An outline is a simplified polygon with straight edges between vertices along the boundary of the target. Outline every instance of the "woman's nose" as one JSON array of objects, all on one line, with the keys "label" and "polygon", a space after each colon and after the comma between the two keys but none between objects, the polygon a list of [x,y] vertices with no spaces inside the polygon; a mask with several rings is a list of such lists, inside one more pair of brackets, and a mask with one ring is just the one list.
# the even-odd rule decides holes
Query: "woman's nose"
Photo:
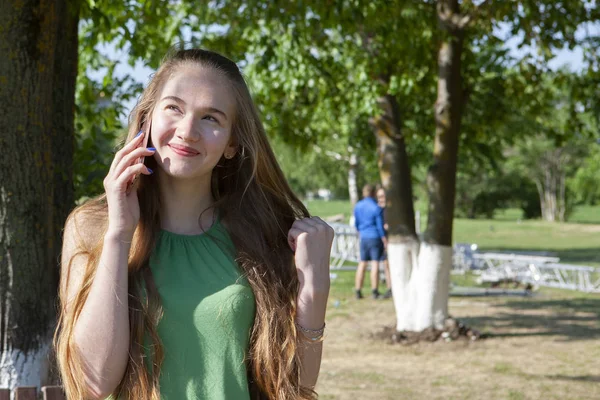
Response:
[{"label": "woman's nose", "polygon": [[177,127],[176,131],[176,135],[183,140],[190,141],[197,141],[200,137],[200,130],[198,122],[191,116],[187,116],[180,120]]}]

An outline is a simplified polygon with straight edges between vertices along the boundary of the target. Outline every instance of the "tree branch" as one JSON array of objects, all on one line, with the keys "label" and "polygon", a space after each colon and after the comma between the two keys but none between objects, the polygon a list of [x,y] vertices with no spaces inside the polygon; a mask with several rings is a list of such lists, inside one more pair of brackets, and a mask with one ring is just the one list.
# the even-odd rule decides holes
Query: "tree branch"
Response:
[{"label": "tree branch", "polygon": [[490,0],[483,0],[480,4],[475,7],[475,9],[474,13],[476,14],[480,14],[483,12],[481,11],[486,11],[490,10],[491,5],[492,1]]},{"label": "tree branch", "polygon": [[439,1],[437,5],[439,20],[452,31],[460,31],[465,29],[470,24],[480,15],[488,13],[491,9],[492,0],[483,0],[479,5],[475,5],[473,11],[462,14],[456,10],[454,11],[449,7],[445,1]]},{"label": "tree branch", "polygon": [[444,1],[440,0],[437,4],[438,17],[441,23],[446,26],[449,30],[453,32],[457,32],[463,30],[471,21],[473,17],[473,14],[466,14],[464,15],[460,13],[458,3],[450,5],[449,6],[448,1]]}]

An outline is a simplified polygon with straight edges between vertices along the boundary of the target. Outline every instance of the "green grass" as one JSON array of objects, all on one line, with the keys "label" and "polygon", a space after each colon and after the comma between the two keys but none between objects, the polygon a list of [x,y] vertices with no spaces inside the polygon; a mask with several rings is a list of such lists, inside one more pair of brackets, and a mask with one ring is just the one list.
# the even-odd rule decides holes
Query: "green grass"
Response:
[{"label": "green grass", "polygon": [[[553,288],[541,287],[535,292],[537,296],[546,300],[550,299],[554,300],[553,307],[567,312],[571,309],[577,309],[592,312],[597,312],[600,319],[600,310],[593,310],[597,303],[600,299],[598,294]],[[336,305],[331,312],[343,314],[349,304],[353,299],[352,297],[354,286],[355,271],[339,270],[332,270],[332,273],[336,274],[336,278],[332,280],[330,291],[330,303]],[[454,286],[463,287],[474,287],[479,286],[476,282],[477,276],[470,272],[463,275],[451,275],[451,282]],[[363,295],[370,286],[370,274],[367,272],[363,286]],[[511,298],[506,301],[513,301]],[[334,302],[339,300],[339,304]],[[593,305],[590,301],[594,301]]]},{"label": "green grass", "polygon": [[495,213],[494,220],[515,221],[519,220],[523,218],[522,214],[522,210],[514,208],[508,208],[510,209],[499,210]]},{"label": "green grass", "polygon": [[562,262],[568,263],[596,265],[600,264],[600,226],[587,224],[560,223],[549,223],[537,220],[517,222],[498,220],[474,220],[456,219],[454,223],[454,243],[476,243],[481,250],[518,251],[530,251],[543,252],[560,257]]},{"label": "green grass", "polygon": [[344,200],[334,200],[330,201],[318,200],[312,200],[304,202],[309,211],[312,215],[316,215],[322,217],[328,217],[340,214],[344,214],[344,219],[347,223],[352,213],[351,202]]},{"label": "green grass", "polygon": [[600,206],[579,206],[575,208],[572,214],[569,218],[569,222],[578,223],[583,223],[600,224]]},{"label": "green grass", "polygon": [[505,374],[515,374],[520,372],[519,370],[515,368],[512,364],[506,362],[503,362],[495,364],[494,368],[494,372],[496,373]]},{"label": "green grass", "polygon": [[455,275],[451,275],[451,281],[453,285],[460,287],[472,287],[479,286],[476,281],[477,280],[477,276],[469,272],[466,273],[462,275],[457,274]]},{"label": "green grass", "polygon": [[[562,262],[595,266],[600,266],[600,206],[596,207],[578,207],[573,214],[573,220],[581,222],[555,223],[550,223],[539,220],[520,220],[520,211],[516,209],[509,209],[498,213],[494,220],[481,220],[455,219],[453,237],[455,243],[476,243],[481,250],[514,251],[528,251],[543,252],[560,257]],[[352,212],[349,201],[325,201],[315,200],[307,203],[307,207],[312,214],[326,217],[339,214],[343,214],[347,222]],[[427,222],[423,219],[421,223],[421,229],[425,228]]]},{"label": "green grass", "polygon": [[509,393],[509,399],[512,400],[520,400],[525,399],[525,395],[521,392],[520,391],[510,390]]}]

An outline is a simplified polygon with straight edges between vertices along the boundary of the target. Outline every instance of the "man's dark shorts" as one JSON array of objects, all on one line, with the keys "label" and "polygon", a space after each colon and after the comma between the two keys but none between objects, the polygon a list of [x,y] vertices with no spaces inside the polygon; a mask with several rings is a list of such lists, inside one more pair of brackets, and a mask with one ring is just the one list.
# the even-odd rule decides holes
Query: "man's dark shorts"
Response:
[{"label": "man's dark shorts", "polygon": [[384,248],[383,241],[379,238],[375,238],[371,239],[360,239],[360,257],[361,261],[379,261],[383,259],[384,253]]}]

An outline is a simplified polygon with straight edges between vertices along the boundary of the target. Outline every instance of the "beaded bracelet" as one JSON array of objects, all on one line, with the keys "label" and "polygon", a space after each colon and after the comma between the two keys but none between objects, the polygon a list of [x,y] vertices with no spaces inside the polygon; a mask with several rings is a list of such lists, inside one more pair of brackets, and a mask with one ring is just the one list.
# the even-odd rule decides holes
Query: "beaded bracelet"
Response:
[{"label": "beaded bracelet", "polygon": [[[295,325],[304,333],[304,337],[312,341],[319,341],[323,338],[326,325],[326,322],[321,329],[315,330],[308,329],[303,327],[296,322]],[[306,336],[306,334],[317,335],[316,337],[310,337]]]}]

